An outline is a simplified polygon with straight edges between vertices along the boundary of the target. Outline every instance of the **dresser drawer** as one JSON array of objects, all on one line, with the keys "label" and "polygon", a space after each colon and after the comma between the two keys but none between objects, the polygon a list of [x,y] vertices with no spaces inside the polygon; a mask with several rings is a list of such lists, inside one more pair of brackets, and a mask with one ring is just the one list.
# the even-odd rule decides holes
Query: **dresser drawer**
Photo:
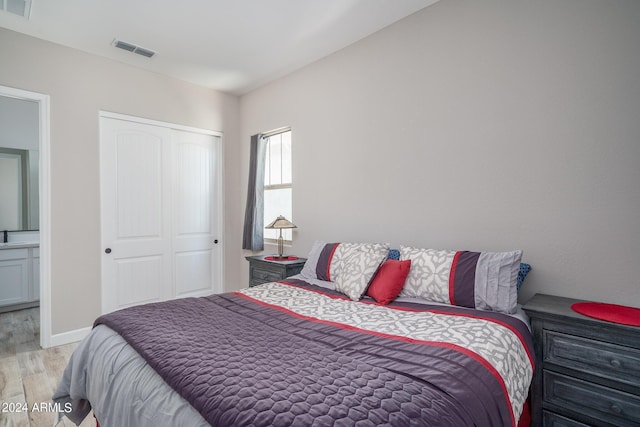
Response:
[{"label": "dresser drawer", "polygon": [[586,424],[584,424],[547,411],[543,411],[543,426],[546,427],[590,427]]},{"label": "dresser drawer", "polygon": [[549,362],[586,373],[620,381],[632,385],[640,385],[640,350],[631,348],[551,331],[544,331],[544,363]]},{"label": "dresser drawer", "polygon": [[283,277],[281,272],[268,270],[257,267],[252,267],[250,275],[252,280],[257,281],[261,281],[261,283],[276,281],[281,280]]},{"label": "dresser drawer", "polygon": [[640,397],[598,385],[545,370],[543,374],[543,401],[602,421],[604,423],[610,423],[621,426],[636,426],[640,424]]}]

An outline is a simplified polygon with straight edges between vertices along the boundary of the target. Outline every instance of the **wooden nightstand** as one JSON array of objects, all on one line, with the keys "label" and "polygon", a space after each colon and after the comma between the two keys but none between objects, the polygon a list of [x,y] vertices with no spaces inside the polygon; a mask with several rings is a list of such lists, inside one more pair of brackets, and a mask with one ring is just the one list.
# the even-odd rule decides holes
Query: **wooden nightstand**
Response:
[{"label": "wooden nightstand", "polygon": [[245,258],[249,261],[249,286],[251,287],[268,282],[281,280],[287,277],[300,273],[307,258],[299,258],[295,260],[276,261],[264,259],[267,256],[249,256]]},{"label": "wooden nightstand", "polygon": [[523,307],[531,319],[536,357],[536,367],[531,392],[532,426],[576,427],[581,426],[640,426],[640,328],[602,321],[578,314],[571,309],[572,304],[580,301],[566,298],[537,294]]}]

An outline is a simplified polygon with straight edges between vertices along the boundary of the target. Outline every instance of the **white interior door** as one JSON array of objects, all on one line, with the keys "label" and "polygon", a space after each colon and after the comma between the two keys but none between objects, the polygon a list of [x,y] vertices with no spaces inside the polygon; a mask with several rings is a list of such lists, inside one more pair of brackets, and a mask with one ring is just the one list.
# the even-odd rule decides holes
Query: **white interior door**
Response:
[{"label": "white interior door", "polygon": [[163,124],[141,123],[110,117],[100,117],[101,147],[102,259],[102,311],[107,312],[128,306],[180,297],[205,295],[221,291],[221,249],[219,232],[221,207],[220,158],[220,137],[212,134],[176,129]]},{"label": "white interior door", "polygon": [[217,200],[218,176],[216,175],[219,149],[219,137],[215,136],[176,130],[172,130],[173,187],[173,222],[174,288],[175,296],[179,297],[209,294],[215,290],[216,277],[220,269],[219,262],[220,256],[218,226],[219,222]]},{"label": "white interior door", "polygon": [[170,182],[163,172],[169,168],[170,129],[143,124],[102,117],[100,122],[101,144],[101,199],[103,256],[102,261],[102,311],[107,312],[133,305],[167,299],[171,297],[171,201]]}]

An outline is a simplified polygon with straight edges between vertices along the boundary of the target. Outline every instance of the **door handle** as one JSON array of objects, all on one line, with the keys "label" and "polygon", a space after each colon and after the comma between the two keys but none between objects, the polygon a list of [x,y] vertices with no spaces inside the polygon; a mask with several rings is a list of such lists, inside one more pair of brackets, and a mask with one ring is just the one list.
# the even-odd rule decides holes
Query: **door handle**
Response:
[{"label": "door handle", "polygon": [[110,249],[112,248],[106,248],[104,252],[107,254],[110,254],[112,250]]},{"label": "door handle", "polygon": [[218,242],[218,239],[215,239],[214,242],[214,244],[218,244],[219,240]]}]

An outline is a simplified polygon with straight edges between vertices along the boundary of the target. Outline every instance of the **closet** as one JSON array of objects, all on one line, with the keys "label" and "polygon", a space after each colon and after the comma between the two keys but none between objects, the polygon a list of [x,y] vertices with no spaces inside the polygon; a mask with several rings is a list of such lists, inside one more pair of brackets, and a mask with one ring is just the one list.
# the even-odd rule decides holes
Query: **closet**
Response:
[{"label": "closet", "polygon": [[100,151],[102,274],[102,313],[108,312],[128,306],[182,297],[206,295],[222,291],[221,253],[220,233],[221,227],[221,137],[219,133],[102,112],[100,122]]}]

